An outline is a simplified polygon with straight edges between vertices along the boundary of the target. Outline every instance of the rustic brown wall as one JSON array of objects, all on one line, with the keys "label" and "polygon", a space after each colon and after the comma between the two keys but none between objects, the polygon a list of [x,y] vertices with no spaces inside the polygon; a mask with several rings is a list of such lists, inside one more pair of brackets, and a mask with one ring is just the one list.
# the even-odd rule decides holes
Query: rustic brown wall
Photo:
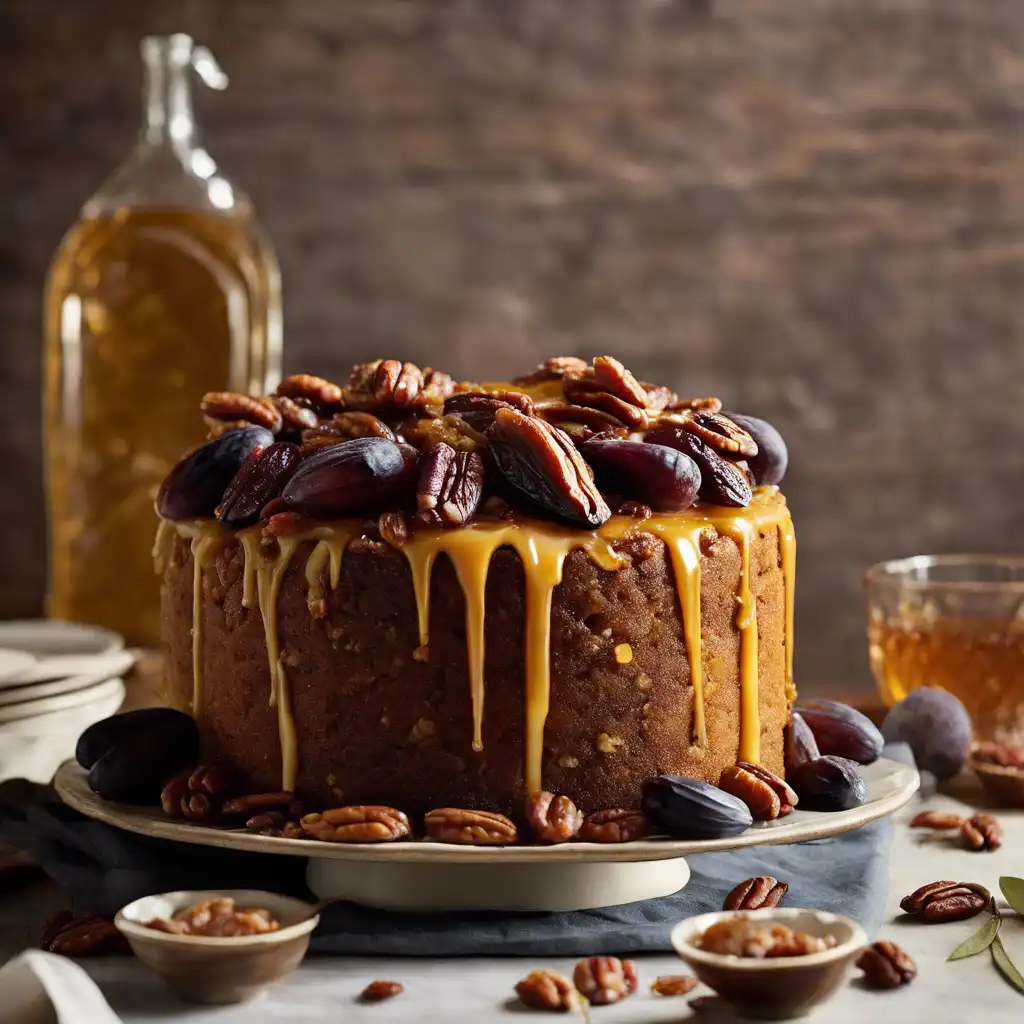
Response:
[{"label": "rustic brown wall", "polygon": [[1024,514],[1018,482],[1024,469],[1024,287],[1024,5],[1018,0],[573,0],[343,0],[219,1],[9,0],[0,9],[0,337],[0,520],[6,524],[1,614],[32,614],[40,607],[44,553],[38,458],[39,298],[46,262],[80,203],[127,150],[138,118],[136,40],[144,31],[186,29],[213,47],[234,80],[227,94],[198,97],[209,146],[255,199],[280,250],[285,277],[288,368],[340,374],[353,359],[386,353],[433,362],[466,376],[512,373],[552,352],[617,353],[637,372],[775,420],[790,441],[793,467],[788,485],[800,537],[798,671],[803,688],[867,685],[859,577],[863,565],[886,556],[925,550],[1020,549]]}]

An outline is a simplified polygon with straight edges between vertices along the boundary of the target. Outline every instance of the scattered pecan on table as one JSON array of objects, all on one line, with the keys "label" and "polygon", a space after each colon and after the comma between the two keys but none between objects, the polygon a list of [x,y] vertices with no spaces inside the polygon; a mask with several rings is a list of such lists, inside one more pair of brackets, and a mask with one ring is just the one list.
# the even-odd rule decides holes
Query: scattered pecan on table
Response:
[{"label": "scattered pecan on table", "polygon": [[674,975],[672,976],[658,976],[650,986],[652,993],[666,997],[688,995],[699,983],[696,977],[689,975]]},{"label": "scattered pecan on table", "polygon": [[783,779],[761,766],[746,762],[740,762],[723,770],[718,781],[719,788],[737,797],[747,804],[755,820],[771,820],[790,814],[798,802],[797,794]]},{"label": "scattered pecan on table", "polygon": [[593,1005],[608,1005],[619,1001],[636,992],[638,985],[638,977],[635,963],[631,960],[610,956],[596,956],[580,960],[574,968],[573,981],[577,990]]},{"label": "scattered pecan on table", "polygon": [[917,814],[910,822],[910,828],[925,828],[937,830],[946,830],[959,829],[965,820],[957,813],[934,810],[926,810]]},{"label": "scattered pecan on table", "polygon": [[893,942],[881,940],[863,950],[856,962],[856,967],[864,972],[865,982],[872,987],[879,989],[893,989],[909,983],[916,975],[917,971],[914,962],[908,954]]},{"label": "scattered pecan on table", "polygon": [[518,837],[515,824],[506,816],[493,812],[452,808],[437,808],[427,813],[424,820],[428,836],[442,842],[467,845],[504,845],[514,843]]},{"label": "scattered pecan on table", "polygon": [[362,991],[359,998],[363,1002],[378,1002],[395,997],[404,991],[404,987],[401,982],[385,980],[372,980]]},{"label": "scattered pecan on table", "polygon": [[969,849],[975,851],[990,851],[998,849],[1002,845],[1003,837],[1002,828],[996,818],[988,814],[980,813],[963,822],[960,827],[965,846]]},{"label": "scattered pecan on table", "polygon": [[758,876],[739,883],[726,897],[723,904],[723,910],[756,910],[778,907],[790,888],[786,882],[781,882],[772,876]]},{"label": "scattered pecan on table", "polygon": [[581,1010],[583,1006],[583,1000],[572,981],[560,974],[546,969],[539,969],[530,972],[515,985],[516,993],[524,1004],[532,1008],[560,1012],[573,1012]]},{"label": "scattered pecan on table", "polygon": [[970,918],[981,912],[988,905],[990,898],[989,890],[976,883],[942,880],[926,884],[904,898],[899,905],[906,914],[919,917],[926,923],[939,923]]}]

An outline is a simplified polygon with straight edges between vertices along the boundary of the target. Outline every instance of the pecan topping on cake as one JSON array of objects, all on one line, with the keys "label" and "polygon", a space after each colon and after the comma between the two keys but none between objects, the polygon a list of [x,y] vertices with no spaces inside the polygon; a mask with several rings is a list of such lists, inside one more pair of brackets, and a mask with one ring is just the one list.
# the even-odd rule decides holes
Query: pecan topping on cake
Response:
[{"label": "pecan topping on cake", "polygon": [[[355,365],[346,386],[307,373],[288,376],[269,397],[210,391],[202,398],[201,411],[219,445],[198,450],[178,463],[163,486],[157,506],[163,518],[185,519],[216,515],[223,526],[238,530],[290,509],[320,520],[370,513],[415,512],[411,530],[467,525],[496,498],[513,508],[587,529],[602,525],[615,509],[637,504],[658,511],[675,511],[700,501],[738,507],[751,502],[754,477],[778,482],[786,460],[775,456],[766,476],[760,438],[771,435],[777,448],[782,443],[771,426],[750,417],[723,414],[717,398],[679,399],[670,388],[638,379],[619,359],[602,354],[589,363],[574,356],[548,359],[533,373],[508,384],[458,384],[441,371],[394,358]],[[386,441],[405,451],[403,472],[392,469],[348,447],[353,441]],[[337,447],[344,451],[328,471],[316,459]],[[404,484],[410,479],[420,479],[415,494]],[[382,486],[394,477],[401,477],[402,486]],[[644,441],[663,447],[644,451]]]}]

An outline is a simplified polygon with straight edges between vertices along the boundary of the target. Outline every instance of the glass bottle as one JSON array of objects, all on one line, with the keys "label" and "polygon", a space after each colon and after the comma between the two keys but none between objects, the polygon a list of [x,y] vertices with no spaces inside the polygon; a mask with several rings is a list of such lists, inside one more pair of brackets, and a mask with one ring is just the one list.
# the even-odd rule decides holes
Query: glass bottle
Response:
[{"label": "glass bottle", "polygon": [[279,379],[281,348],[280,276],[276,257],[247,197],[222,175],[198,138],[191,103],[190,72],[194,70],[209,87],[224,89],[227,81],[209,51],[180,34],[145,38],[140,45],[145,66],[144,123],[133,152],[86,204],[54,255],[47,279],[44,303],[45,462],[49,527],[48,615],[104,625],[122,632],[132,644],[151,644],[159,639],[158,589],[150,558],[156,522],[153,504],[160,481],[182,454],[202,441],[206,432],[197,405],[203,391],[227,389],[260,394],[273,388]]}]

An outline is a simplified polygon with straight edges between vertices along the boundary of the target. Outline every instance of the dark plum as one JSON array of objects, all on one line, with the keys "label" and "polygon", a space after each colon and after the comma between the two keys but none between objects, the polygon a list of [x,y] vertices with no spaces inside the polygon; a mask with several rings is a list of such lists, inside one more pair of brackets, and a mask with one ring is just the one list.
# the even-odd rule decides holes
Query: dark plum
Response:
[{"label": "dark plum", "polygon": [[277,442],[260,451],[254,451],[239,470],[224,494],[223,499],[216,511],[218,521],[227,526],[241,527],[255,523],[262,508],[279,493],[296,470],[301,459],[301,453],[298,445],[286,442]]},{"label": "dark plum", "polygon": [[882,735],[887,742],[904,741],[911,747],[918,768],[931,772],[940,782],[952,777],[960,771],[968,755],[972,737],[971,718],[962,703],[949,692],[936,687],[922,687],[913,691],[902,701],[889,711],[882,724]]},{"label": "dark plum", "polygon": [[801,714],[795,710],[791,710],[784,737],[785,747],[785,768],[787,772],[807,761],[813,760],[820,756],[820,751],[813,733]]},{"label": "dark plum", "polygon": [[414,496],[417,476],[416,453],[414,449],[381,437],[359,437],[318,451],[303,460],[282,491],[281,498],[286,509],[315,517],[330,518],[379,511]]},{"label": "dark plum", "polygon": [[165,715],[135,718],[126,726],[117,719],[142,714],[135,712],[107,719],[91,727],[79,740],[78,758],[81,763],[107,747],[90,765],[88,779],[91,789],[105,800],[133,803],[157,802],[164,783],[171,775],[195,763],[199,755],[199,735],[197,726],[189,716],[171,709],[160,709]]},{"label": "dark plum", "polygon": [[641,808],[649,819],[674,837],[686,839],[715,839],[735,836],[747,830],[753,823],[751,811],[742,800],[708,783],[671,774],[662,774],[645,784]]},{"label": "dark plum", "polygon": [[832,755],[824,755],[813,760],[802,763],[787,773],[786,780],[798,795],[801,809],[829,812],[850,809],[861,805],[867,801],[867,785],[855,761]]},{"label": "dark plum", "polygon": [[78,739],[75,755],[77,762],[87,771],[103,756],[119,743],[134,734],[152,729],[170,734],[187,746],[198,744],[198,732],[194,721],[191,716],[173,708],[156,707],[135,710],[111,716],[96,722],[87,728]]},{"label": "dark plum", "polygon": [[818,700],[797,708],[811,730],[821,752],[849,759],[862,764],[870,764],[881,756],[884,740],[878,729],[866,716],[847,705],[829,700]]},{"label": "dark plum", "polygon": [[656,511],[675,511],[687,508],[695,501],[701,482],[701,475],[697,464],[681,451],[662,445],[624,440],[609,440],[591,439],[578,447],[595,474],[595,481],[600,489],[628,496],[646,504]]},{"label": "dark plum", "polygon": [[724,413],[727,417],[747,432],[753,439],[757,446],[757,454],[747,459],[747,464],[754,478],[756,485],[779,485],[784,477],[788,466],[788,452],[787,447],[779,431],[765,420],[740,414]]},{"label": "dark plum", "polygon": [[738,467],[725,459],[707,443],[695,434],[675,424],[665,423],[655,427],[645,435],[645,443],[665,446],[678,450],[693,460],[700,471],[701,481],[698,495],[701,499],[710,503],[726,506],[743,507],[749,504],[752,498],[752,493],[747,479]]},{"label": "dark plum", "polygon": [[157,496],[157,511],[164,519],[177,520],[211,516],[221,501],[226,489],[251,452],[258,448],[264,448],[273,443],[273,434],[263,427],[250,426],[226,432],[204,444],[176,464],[163,481]]}]

